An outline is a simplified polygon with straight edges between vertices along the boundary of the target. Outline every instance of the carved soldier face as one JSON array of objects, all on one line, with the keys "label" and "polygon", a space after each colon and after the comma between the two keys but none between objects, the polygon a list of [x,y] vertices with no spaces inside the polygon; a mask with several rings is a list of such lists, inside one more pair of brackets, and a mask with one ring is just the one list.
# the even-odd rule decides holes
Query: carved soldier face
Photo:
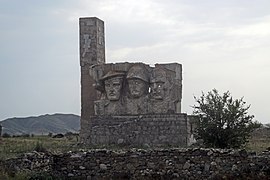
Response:
[{"label": "carved soldier face", "polygon": [[154,99],[161,100],[163,99],[165,95],[164,86],[165,82],[157,81],[153,82],[151,82],[151,86],[150,84],[151,90],[151,97]]},{"label": "carved soldier face", "polygon": [[121,93],[123,78],[121,77],[112,77],[114,78],[110,78],[106,80],[105,81],[105,88],[106,94],[108,99],[112,101],[116,101],[119,100]]},{"label": "carved soldier face", "polygon": [[166,83],[167,81],[166,77],[166,73],[163,69],[157,68],[158,69],[154,69],[153,72],[150,82],[151,93],[150,91],[151,96],[153,99],[162,100],[165,98]]},{"label": "carved soldier face", "polygon": [[137,78],[132,78],[134,79],[128,79],[128,84],[129,92],[132,98],[138,98],[146,94],[147,94],[148,88],[148,87],[147,83],[142,80]]}]

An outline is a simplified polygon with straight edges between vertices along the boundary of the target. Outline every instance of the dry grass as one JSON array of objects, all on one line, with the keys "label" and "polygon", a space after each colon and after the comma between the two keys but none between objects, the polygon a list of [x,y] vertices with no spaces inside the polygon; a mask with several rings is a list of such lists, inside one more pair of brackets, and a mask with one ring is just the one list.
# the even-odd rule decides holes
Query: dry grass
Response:
[{"label": "dry grass", "polygon": [[[47,151],[54,153],[58,153],[70,151],[74,151],[79,149],[83,147],[77,145],[79,141],[78,137],[73,135],[73,136],[66,137],[62,138],[54,138],[46,136],[24,137],[16,137],[4,138],[0,139],[0,160],[3,160],[9,158],[15,157],[21,154],[33,151],[33,150],[37,150],[37,148],[46,150]],[[258,152],[258,153],[263,151],[270,147],[270,137],[252,137],[246,147],[247,150],[254,151]]]},{"label": "dry grass", "polygon": [[270,137],[251,137],[249,141],[249,142],[246,147],[247,147],[248,150],[254,151],[259,153],[260,152],[264,151],[269,148],[270,148]]},{"label": "dry grass", "polygon": [[15,157],[21,154],[35,150],[37,150],[37,148],[42,149],[49,151],[53,153],[58,153],[77,149],[76,145],[78,142],[78,137],[74,136],[72,136],[61,138],[54,138],[46,136],[37,136],[33,137],[18,137],[2,138],[0,141],[0,160],[2,159],[3,160],[9,158]]}]

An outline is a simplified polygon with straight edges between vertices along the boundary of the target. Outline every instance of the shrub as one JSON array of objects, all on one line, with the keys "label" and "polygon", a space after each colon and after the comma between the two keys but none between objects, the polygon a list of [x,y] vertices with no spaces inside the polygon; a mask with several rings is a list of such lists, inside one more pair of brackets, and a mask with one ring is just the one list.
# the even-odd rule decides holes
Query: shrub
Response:
[{"label": "shrub", "polygon": [[246,102],[243,101],[243,98],[239,99],[233,99],[228,91],[221,96],[216,89],[214,89],[206,94],[202,93],[202,96],[198,98],[194,97],[197,104],[193,106],[194,110],[194,114],[198,116],[199,118],[198,126],[195,135],[197,139],[202,139],[205,145],[209,147],[222,148],[239,148],[247,142],[251,132],[256,128],[260,126],[260,124],[252,121],[254,115],[249,115],[247,111],[251,105],[245,106]]}]

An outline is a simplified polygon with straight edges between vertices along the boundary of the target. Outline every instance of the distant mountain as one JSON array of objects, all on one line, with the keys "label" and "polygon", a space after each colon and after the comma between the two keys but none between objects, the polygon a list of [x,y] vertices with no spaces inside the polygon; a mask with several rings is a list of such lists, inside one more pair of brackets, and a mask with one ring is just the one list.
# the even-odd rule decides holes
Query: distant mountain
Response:
[{"label": "distant mountain", "polygon": [[45,114],[47,115],[43,115],[36,117],[14,118],[10,118],[3,121],[0,121],[0,123],[3,127],[3,129],[2,134],[7,133],[12,135],[27,134],[33,134],[38,135],[51,133],[55,134],[59,133],[74,132],[79,132],[80,128],[80,116],[72,114],[55,114],[51,115]]}]

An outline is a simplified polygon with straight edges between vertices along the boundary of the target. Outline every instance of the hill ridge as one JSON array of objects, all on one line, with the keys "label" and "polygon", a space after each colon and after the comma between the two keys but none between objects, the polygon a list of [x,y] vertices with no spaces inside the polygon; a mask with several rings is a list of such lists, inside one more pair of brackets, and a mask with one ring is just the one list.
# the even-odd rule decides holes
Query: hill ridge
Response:
[{"label": "hill ridge", "polygon": [[38,135],[51,133],[55,134],[60,133],[72,132],[76,133],[79,132],[80,128],[80,116],[73,114],[55,113],[53,114],[47,114],[35,116],[23,117],[15,117],[6,119],[0,122],[0,123],[3,127],[3,132],[1,133],[7,133],[12,135],[27,134],[34,134]]}]

